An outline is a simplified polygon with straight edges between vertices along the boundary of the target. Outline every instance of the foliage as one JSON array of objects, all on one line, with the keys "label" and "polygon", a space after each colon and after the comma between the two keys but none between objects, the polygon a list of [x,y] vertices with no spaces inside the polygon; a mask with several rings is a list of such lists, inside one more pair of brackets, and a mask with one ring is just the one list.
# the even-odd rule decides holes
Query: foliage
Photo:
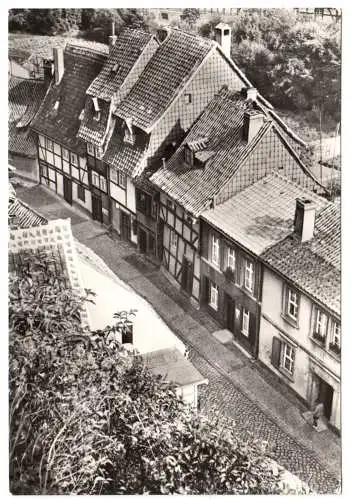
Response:
[{"label": "foliage", "polygon": [[266,461],[261,444],[252,441],[242,442],[236,438],[235,429],[230,422],[220,427],[217,419],[210,420],[185,405],[177,398],[173,386],[153,375],[146,367],[139,356],[132,356],[111,334],[114,328],[108,326],[104,331],[91,332],[80,326],[79,315],[84,300],[63,285],[63,281],[50,270],[40,275],[43,261],[32,267],[33,272],[25,272],[16,277],[10,275],[9,294],[9,316],[10,452],[10,485],[13,494],[143,494],[190,493],[194,494],[253,493],[276,493],[280,491],[279,478]]},{"label": "foliage", "polygon": [[196,23],[200,16],[200,9],[192,8],[188,8],[184,9],[182,14],[181,17],[182,20],[187,22],[188,24],[192,26]]}]

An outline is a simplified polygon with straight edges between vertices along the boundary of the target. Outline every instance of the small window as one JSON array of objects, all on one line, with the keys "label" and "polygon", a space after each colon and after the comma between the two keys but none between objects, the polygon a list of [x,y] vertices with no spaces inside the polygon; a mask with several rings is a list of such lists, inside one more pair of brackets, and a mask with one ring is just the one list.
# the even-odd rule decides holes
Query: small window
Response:
[{"label": "small window", "polygon": [[331,341],[329,345],[330,349],[336,352],[336,353],[340,353],[341,343],[341,328],[340,323],[332,319],[331,324]]},{"label": "small window", "polygon": [[118,183],[121,187],[126,188],[127,182],[126,174],[122,173],[124,172],[119,171],[118,174]]},{"label": "small window", "polygon": [[170,231],[171,239],[171,248],[176,249],[177,247],[177,243],[178,237],[176,232],[174,231]]},{"label": "small window", "polygon": [[230,30],[229,29],[225,29],[224,31],[224,35],[227,36],[230,34]]},{"label": "small window", "polygon": [[99,174],[93,171],[92,174],[92,183],[95,187],[100,188],[99,178]]},{"label": "small window", "polygon": [[93,97],[92,99],[95,113],[101,112],[100,111],[100,109],[97,97]]},{"label": "small window", "polygon": [[211,260],[214,265],[219,266],[219,238],[218,238],[213,235],[212,236],[211,256]]},{"label": "small window", "polygon": [[218,294],[219,290],[218,286],[212,283],[210,283],[210,299],[209,304],[213,309],[217,311],[218,309]]},{"label": "small window", "polygon": [[296,348],[292,345],[276,337],[273,337],[272,344],[271,362],[274,367],[279,370],[283,373],[291,376],[294,374],[295,354]]},{"label": "small window", "polygon": [[84,202],[85,202],[85,190],[83,186],[79,185],[77,187],[77,191],[78,199]]},{"label": "small window", "polygon": [[313,337],[322,342],[325,342],[326,335],[327,329],[327,316],[324,312],[317,308],[316,307],[314,311],[313,328]]},{"label": "small window", "polygon": [[185,94],[184,95],[184,103],[187,105],[192,103],[192,94],[188,93],[187,93]]},{"label": "small window", "polygon": [[168,13],[164,12],[161,12],[161,18],[164,20],[168,20],[169,18]]},{"label": "small window", "polygon": [[118,184],[118,174],[117,170],[113,169],[115,168],[110,168],[110,178],[111,182],[115,183],[113,184]]},{"label": "small window", "polygon": [[57,100],[54,105],[53,109],[55,110],[53,111],[58,111],[60,103],[60,102],[61,101]]},{"label": "small window", "polygon": [[53,143],[50,139],[46,138],[46,148],[51,151],[53,151]]},{"label": "small window", "polygon": [[228,248],[228,258],[227,267],[231,268],[233,272],[234,270],[235,272],[235,266],[236,262],[235,255],[235,250],[232,248]]},{"label": "small window", "polygon": [[63,148],[62,149],[62,155],[63,159],[69,161],[69,151],[67,149]]},{"label": "small window", "polygon": [[88,143],[87,144],[87,151],[89,155],[95,156],[95,148],[92,144]]},{"label": "small window", "polygon": [[78,161],[77,156],[75,153],[71,153],[70,156],[70,160],[73,165],[78,165]]},{"label": "small window", "polygon": [[158,209],[158,203],[155,201],[153,201],[152,204],[152,208],[151,215],[153,219],[157,219]]},{"label": "small window", "polygon": [[192,152],[188,146],[185,146],[184,151],[185,157],[185,161],[189,166],[193,167],[194,163],[194,155],[193,150]]},{"label": "small window", "polygon": [[244,285],[245,289],[251,292],[253,292],[254,278],[254,266],[252,261],[245,259],[245,270]]},{"label": "small window", "polygon": [[295,357],[294,348],[290,345],[288,344],[283,342],[282,353],[281,367],[285,370],[287,370],[291,375],[293,374],[294,364],[294,355]]},{"label": "small window", "polygon": [[100,176],[100,189],[105,192],[107,191],[107,183],[105,178],[106,177]]},{"label": "small window", "polygon": [[243,308],[242,319],[242,334],[246,336],[247,338],[249,335],[249,315],[250,315],[249,311],[245,308]]},{"label": "small window", "polygon": [[298,320],[299,300],[299,296],[297,292],[287,286],[285,289],[285,308],[284,312],[286,317],[291,320],[292,320],[296,323]]}]

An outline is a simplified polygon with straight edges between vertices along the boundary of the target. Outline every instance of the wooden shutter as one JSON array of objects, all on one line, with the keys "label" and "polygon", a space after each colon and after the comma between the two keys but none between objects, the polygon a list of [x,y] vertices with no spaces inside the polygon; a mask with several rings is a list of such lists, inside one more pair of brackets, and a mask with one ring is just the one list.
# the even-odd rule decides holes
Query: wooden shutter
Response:
[{"label": "wooden shutter", "polygon": [[251,345],[254,346],[256,338],[256,331],[257,319],[256,314],[254,314],[250,312],[249,315],[249,340]]},{"label": "wooden shutter", "polygon": [[271,363],[274,367],[279,368],[280,366],[281,349],[282,341],[278,338],[273,336],[272,343]]}]

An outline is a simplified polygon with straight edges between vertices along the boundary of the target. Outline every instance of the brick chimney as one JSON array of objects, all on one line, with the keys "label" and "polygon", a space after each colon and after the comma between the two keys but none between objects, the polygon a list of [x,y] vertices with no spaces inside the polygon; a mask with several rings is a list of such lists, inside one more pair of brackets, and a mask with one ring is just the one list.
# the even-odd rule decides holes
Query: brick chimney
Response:
[{"label": "brick chimney", "polygon": [[302,199],[296,198],[296,206],[294,222],[294,230],[296,234],[300,237],[302,243],[309,240],[313,237],[314,233],[315,219],[316,208],[315,203],[308,199]]},{"label": "brick chimney", "polygon": [[231,27],[227,24],[220,22],[215,28],[215,39],[216,41],[221,47],[226,56],[229,58],[231,57]]},{"label": "brick chimney", "polygon": [[116,44],[117,38],[117,36],[115,34],[115,22],[112,22],[112,33],[109,37],[109,53],[111,53],[112,49],[112,47]]},{"label": "brick chimney", "polygon": [[265,117],[260,111],[254,110],[244,112],[243,135],[243,139],[249,144],[257,134],[261,128],[264,122]]},{"label": "brick chimney", "polygon": [[54,62],[54,68],[55,84],[59,84],[61,80],[64,73],[64,57],[63,50],[60,46],[60,48],[53,48]]}]

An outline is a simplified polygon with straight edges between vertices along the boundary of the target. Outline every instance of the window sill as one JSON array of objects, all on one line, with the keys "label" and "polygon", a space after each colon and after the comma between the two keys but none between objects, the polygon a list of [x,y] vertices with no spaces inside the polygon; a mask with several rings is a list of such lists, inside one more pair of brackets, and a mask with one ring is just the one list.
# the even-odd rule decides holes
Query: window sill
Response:
[{"label": "window sill", "polygon": [[291,318],[284,313],[281,313],[281,317],[288,323],[293,327],[297,329],[299,328],[299,326],[298,321],[296,321]]},{"label": "window sill", "polygon": [[218,312],[218,306],[213,305],[215,304],[208,303],[208,305],[213,311]]},{"label": "window sill", "polygon": [[294,382],[294,378],[293,375],[282,367],[279,367],[278,370],[280,373],[282,375],[289,381],[293,383]]}]

